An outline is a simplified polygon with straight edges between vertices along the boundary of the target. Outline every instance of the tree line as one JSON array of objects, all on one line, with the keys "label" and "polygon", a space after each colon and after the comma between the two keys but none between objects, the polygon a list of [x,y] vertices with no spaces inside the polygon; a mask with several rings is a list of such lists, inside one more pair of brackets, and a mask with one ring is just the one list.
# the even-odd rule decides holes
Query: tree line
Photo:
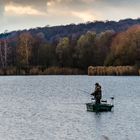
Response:
[{"label": "tree line", "polygon": [[57,40],[51,42],[47,40],[43,32],[39,32],[32,34],[32,32],[28,31],[19,32],[17,36],[9,36],[9,33],[5,34],[5,37],[0,39],[0,67],[3,68],[14,67],[18,68],[33,67],[41,67],[48,68],[52,67],[67,68],[75,68],[86,71],[89,66],[124,66],[129,65],[133,66],[135,65],[139,66],[140,54],[140,25],[136,25],[131,27],[124,31],[118,33],[113,30],[108,30],[98,33],[94,31],[88,31],[78,36],[74,34],[70,36],[61,37]]}]

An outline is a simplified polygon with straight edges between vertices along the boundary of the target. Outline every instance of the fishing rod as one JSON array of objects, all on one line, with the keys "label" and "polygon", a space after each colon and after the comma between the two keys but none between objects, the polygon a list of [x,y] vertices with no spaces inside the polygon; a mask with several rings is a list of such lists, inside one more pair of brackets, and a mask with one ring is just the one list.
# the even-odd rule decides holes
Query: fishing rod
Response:
[{"label": "fishing rod", "polygon": [[[86,93],[90,94],[92,97],[91,93],[88,92],[84,90],[78,89],[78,90],[83,92]],[[112,102],[112,104],[114,104],[113,99],[114,101],[114,97],[113,96],[111,97],[110,98]],[[107,103],[107,100],[101,100],[101,102],[106,103]],[[95,98],[91,98],[91,100],[95,100]]]},{"label": "fishing rod", "polygon": [[78,89],[78,90],[83,92],[85,93],[92,94],[84,90]]},{"label": "fishing rod", "polygon": [[85,103],[86,102],[80,103],[74,103],[70,102],[72,103],[62,103],[60,104],[71,105],[84,105]]},{"label": "fishing rod", "polygon": [[[83,90],[79,89],[80,91],[90,94],[92,97],[91,93],[88,92]],[[107,100],[101,100],[101,102],[103,102],[107,103]],[[109,97],[113,100],[115,98],[113,97]],[[95,100],[95,98],[91,98],[91,100]]]}]

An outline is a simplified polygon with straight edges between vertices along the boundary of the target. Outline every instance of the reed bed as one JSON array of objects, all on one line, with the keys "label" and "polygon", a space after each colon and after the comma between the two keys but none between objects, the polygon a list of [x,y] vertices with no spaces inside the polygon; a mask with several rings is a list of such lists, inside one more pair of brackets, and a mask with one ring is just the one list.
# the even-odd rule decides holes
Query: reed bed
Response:
[{"label": "reed bed", "polygon": [[37,67],[29,67],[15,68],[17,67],[1,68],[0,71],[0,75],[80,75],[85,74],[85,72],[79,69],[73,68],[68,68],[52,67],[48,68],[44,67],[39,67],[39,66]]},{"label": "reed bed", "polygon": [[88,69],[88,75],[114,75],[118,76],[127,75],[140,75],[140,69],[139,71],[136,67],[132,66],[112,66],[106,67],[102,66],[92,67],[94,66],[89,66]]}]

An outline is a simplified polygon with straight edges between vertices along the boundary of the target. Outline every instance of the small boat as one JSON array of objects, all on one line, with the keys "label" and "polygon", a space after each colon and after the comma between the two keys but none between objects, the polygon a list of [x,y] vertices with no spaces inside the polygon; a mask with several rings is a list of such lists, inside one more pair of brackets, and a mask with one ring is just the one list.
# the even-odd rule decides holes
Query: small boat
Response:
[{"label": "small boat", "polygon": [[95,102],[87,103],[86,104],[87,111],[94,112],[103,112],[112,111],[110,110],[114,107],[113,103],[114,97],[111,97],[112,103],[108,104],[107,101],[101,101],[101,103],[99,104],[95,104]]},{"label": "small boat", "polygon": [[94,112],[104,112],[111,111],[112,107],[114,107],[114,105],[102,103],[100,104],[90,103],[86,103],[87,111]]}]

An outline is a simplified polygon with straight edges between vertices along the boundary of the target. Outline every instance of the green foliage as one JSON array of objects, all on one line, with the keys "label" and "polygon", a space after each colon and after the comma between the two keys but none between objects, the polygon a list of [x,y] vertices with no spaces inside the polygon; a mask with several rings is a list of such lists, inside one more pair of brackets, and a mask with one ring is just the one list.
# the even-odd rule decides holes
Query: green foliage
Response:
[{"label": "green foliage", "polygon": [[96,44],[96,33],[92,32],[87,32],[86,34],[81,36],[78,40],[77,42],[76,53],[78,60],[78,65],[80,68],[87,69],[88,66],[91,65],[96,65],[100,64],[98,57],[99,58],[100,51]]},{"label": "green foliage", "polygon": [[70,45],[70,41],[68,37],[65,37],[61,39],[60,40],[57,46],[56,47],[56,53],[58,60],[59,64],[61,67],[65,67],[70,66],[72,62],[70,61],[72,61],[70,52],[71,46]]},{"label": "green foliage", "polygon": [[55,48],[49,45],[50,44],[47,44],[40,46],[38,54],[39,58],[39,65],[46,66],[47,67],[52,66],[55,62]]},{"label": "green foliage", "polygon": [[106,30],[108,31],[102,32],[100,33],[96,40],[96,43],[97,45],[100,49],[100,61],[102,62],[101,65],[104,65],[106,62],[103,61],[107,58],[109,51],[110,53],[110,48],[112,41],[113,38],[115,34],[115,32],[111,30]]}]

